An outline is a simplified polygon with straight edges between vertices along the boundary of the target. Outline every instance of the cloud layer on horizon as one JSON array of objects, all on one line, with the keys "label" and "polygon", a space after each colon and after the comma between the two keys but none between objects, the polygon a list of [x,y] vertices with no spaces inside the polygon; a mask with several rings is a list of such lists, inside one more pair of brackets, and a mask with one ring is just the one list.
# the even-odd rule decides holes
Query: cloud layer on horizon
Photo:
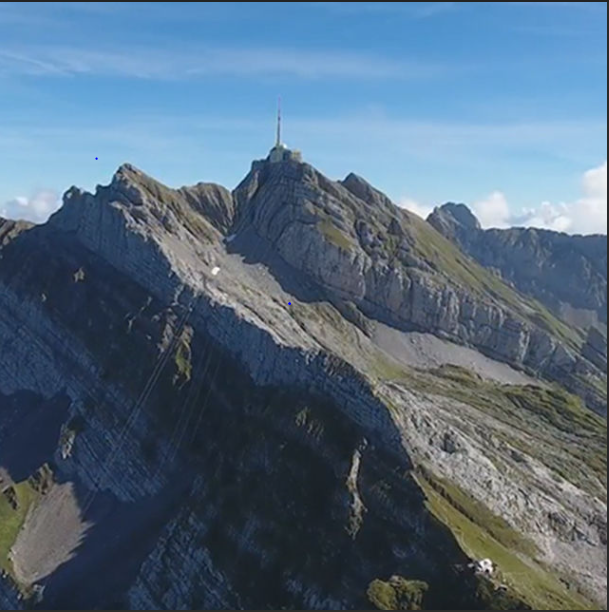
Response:
[{"label": "cloud layer on horizon", "polygon": [[[534,208],[526,209],[521,214],[513,214],[507,195],[498,189],[488,196],[472,204],[471,207],[485,229],[493,228],[506,229],[512,227],[531,227],[575,234],[607,234],[607,162],[605,161],[602,165],[586,172],[582,180],[582,196],[573,202],[554,203],[546,201]],[[431,213],[433,208],[406,198],[400,202],[400,206],[424,218]]]},{"label": "cloud layer on horizon", "polygon": [[18,196],[4,204],[0,211],[0,217],[12,219],[29,221],[35,223],[44,223],[59,208],[61,204],[59,196],[55,191],[42,189],[35,192],[30,197],[22,196]]},{"label": "cloud layer on horizon", "polygon": [[600,166],[586,172],[582,180],[582,196],[573,202],[554,203],[545,201],[535,208],[526,209],[519,215],[513,214],[507,196],[499,191],[493,193],[489,197],[474,204],[473,209],[484,227],[506,228],[516,226],[531,227],[575,234],[607,234],[607,161]]}]

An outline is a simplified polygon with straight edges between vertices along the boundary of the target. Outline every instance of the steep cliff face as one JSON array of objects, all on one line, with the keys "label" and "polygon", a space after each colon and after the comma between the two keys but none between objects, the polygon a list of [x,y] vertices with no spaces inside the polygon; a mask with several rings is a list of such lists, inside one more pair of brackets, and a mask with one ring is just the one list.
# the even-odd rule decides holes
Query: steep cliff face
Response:
[{"label": "steep cliff face", "polygon": [[483,266],[499,271],[504,279],[512,283],[521,291],[544,303],[547,307],[573,325],[587,326],[607,323],[607,236],[570,236],[556,232],[531,229],[483,230],[476,218],[465,205],[448,204],[435,210],[428,221],[445,236],[457,244]]},{"label": "steep cliff face", "polygon": [[[567,372],[579,368],[583,392],[602,375],[578,350],[568,330],[547,317],[536,328],[521,298],[476,266],[428,226],[400,213],[387,199],[356,176],[335,184],[305,164],[260,162],[234,194],[210,184],[172,191],[129,165],[119,169],[111,184],[90,195],[74,188],[66,194],[63,209],[41,228],[0,222],[0,567],[11,576],[0,581],[0,601],[7,610],[27,606],[48,609],[376,609],[390,585],[422,585],[415,598],[426,609],[593,609],[594,601],[606,599],[606,475],[604,422],[574,397],[485,358],[484,379],[455,367],[410,367],[397,352],[387,353],[378,340],[377,326],[405,341],[408,328],[439,335],[465,365],[475,352],[460,345],[466,343],[514,365],[528,364],[549,377],[556,357]],[[466,569],[471,559],[494,558],[511,597]],[[547,344],[518,349],[523,330]],[[505,386],[505,377],[528,381],[529,386]],[[426,335],[419,333],[415,340],[424,351]]]},{"label": "steep cliff face", "polygon": [[8,244],[9,241],[20,233],[20,232],[30,228],[32,225],[25,222],[17,222],[9,220],[4,219],[0,217],[0,244]]},{"label": "steep cliff face", "polygon": [[553,317],[543,306],[509,288],[491,273],[477,265],[431,227],[406,211],[401,211],[382,194],[358,177],[351,175],[342,184],[330,181],[310,166],[293,163],[270,165],[254,164],[253,170],[235,193],[242,216],[239,227],[241,232],[250,225],[273,245],[282,258],[322,287],[328,295],[353,303],[367,316],[399,328],[421,330],[473,346],[489,356],[560,382],[574,392],[582,395],[590,405],[601,412],[606,411],[606,394],[598,393],[598,368],[582,355],[583,338]]},{"label": "steep cliff face", "polygon": [[607,352],[608,348],[607,343],[607,336],[594,326],[589,331],[586,343],[584,347],[584,355],[588,360],[596,365],[600,369],[606,373],[607,371]]}]

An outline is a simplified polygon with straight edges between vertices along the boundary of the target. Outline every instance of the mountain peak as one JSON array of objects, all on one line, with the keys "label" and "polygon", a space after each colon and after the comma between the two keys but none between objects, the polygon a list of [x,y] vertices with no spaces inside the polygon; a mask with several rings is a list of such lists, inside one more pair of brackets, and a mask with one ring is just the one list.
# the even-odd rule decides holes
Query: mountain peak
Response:
[{"label": "mountain peak", "polygon": [[495,229],[484,230],[469,208],[462,204],[449,203],[435,210],[427,220],[430,224],[484,267],[500,273],[503,278],[514,285],[522,293],[536,298],[560,318],[572,325],[585,328],[591,325],[607,325],[607,237],[589,236],[569,236],[563,233],[532,228]]},{"label": "mountain peak", "polygon": [[14,221],[0,217],[0,245],[7,243],[24,230],[30,229],[34,225],[25,221]]},{"label": "mountain peak", "polygon": [[[355,174],[334,182],[306,163],[260,161],[234,193],[214,184],[171,189],[128,164],[119,167],[110,184],[90,193],[73,188],[49,224],[11,235],[15,222],[0,221],[0,340],[0,394],[1,566],[13,568],[24,593],[35,592],[42,576],[45,609],[361,609],[398,607],[396,591],[426,590],[428,585],[387,577],[397,573],[429,581],[430,609],[600,609],[593,601],[572,599],[579,590],[606,599],[606,424],[558,386],[574,390],[599,412],[606,411],[606,343],[601,332],[591,332],[583,350],[583,338],[468,257],[429,224],[392,204],[389,198]],[[489,555],[502,573],[529,567],[539,576],[540,592],[514,578],[498,604],[481,600],[476,578],[454,570]],[[24,609],[41,605],[2,596],[13,587],[5,572],[0,578],[0,609]],[[483,235],[438,212],[457,232]],[[537,563],[542,550],[561,553]],[[589,279],[580,273],[576,278],[582,291]],[[463,521],[468,521],[467,540],[461,543]],[[329,544],[321,552],[313,533]],[[511,529],[488,530],[499,521]],[[319,580],[319,565],[330,568]],[[508,595],[527,599],[505,603]]]},{"label": "mountain peak", "polygon": [[449,217],[457,223],[467,229],[479,230],[482,229],[481,223],[468,206],[462,203],[454,203],[450,202],[438,208],[432,214],[432,216],[442,215],[444,217]]},{"label": "mountain peak", "polygon": [[[478,266],[452,243],[483,232],[475,217],[465,205],[449,204],[435,211],[429,224],[398,208],[386,195],[352,172],[341,182],[331,180],[308,164],[287,160],[271,164],[268,160],[256,165],[233,194],[218,186],[200,185],[175,190],[164,185],[127,163],[119,168],[109,187],[100,187],[95,195],[73,193],[53,222],[76,233],[84,244],[107,259],[115,257],[117,244],[131,244],[135,235],[171,254],[170,268],[175,269],[204,251],[222,251],[222,237],[254,232],[272,245],[275,255],[299,272],[326,295],[353,303],[371,318],[386,321],[397,328],[420,329],[476,347],[485,354],[516,366],[537,367],[542,375],[554,376],[554,358],[541,362],[536,352],[540,342],[552,347],[555,359],[567,359],[570,365],[562,370],[580,366],[581,342],[548,314],[545,318],[537,305],[526,303],[506,285],[498,294],[495,275]],[[489,342],[487,320],[497,320],[495,334],[510,334],[511,341]],[[441,305],[431,318],[425,299]],[[473,323],[468,309],[475,302],[478,315]],[[134,268],[142,257],[134,251],[128,254],[135,257]],[[180,245],[180,258],[173,256],[176,243]],[[599,405],[595,394],[588,403]]]},{"label": "mountain peak", "polygon": [[[114,191],[127,197],[133,204],[140,205],[144,204],[145,198],[141,188],[154,183],[159,183],[133,165],[128,163],[124,163],[118,168],[113,177],[109,188]],[[107,189],[102,186],[101,189]]]},{"label": "mountain peak", "polygon": [[391,201],[386,195],[372,185],[362,177],[354,173],[350,173],[342,182],[342,184],[345,188],[362,201],[379,206],[394,208],[395,205]]},{"label": "mountain peak", "polygon": [[126,162],[121,165],[117,170],[116,175],[123,175],[127,176],[129,175],[136,176],[140,176],[146,174],[131,163]]}]

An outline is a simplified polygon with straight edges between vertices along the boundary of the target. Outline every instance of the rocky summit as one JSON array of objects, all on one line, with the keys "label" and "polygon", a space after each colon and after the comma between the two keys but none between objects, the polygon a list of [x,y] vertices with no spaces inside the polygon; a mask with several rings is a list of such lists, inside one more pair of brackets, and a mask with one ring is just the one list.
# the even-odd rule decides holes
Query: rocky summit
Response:
[{"label": "rocky summit", "polygon": [[607,314],[607,237],[599,235],[585,236],[574,236],[546,230],[514,228],[507,230],[483,230],[478,220],[465,204],[448,204],[435,210],[428,220],[437,230],[450,239],[482,265],[498,274],[506,281],[522,292],[540,301],[558,316],[574,326],[603,328],[606,336]]},{"label": "rocky summit", "polygon": [[269,159],[258,161],[234,192],[210,183],[172,190],[130,165],[121,166],[110,183],[89,194],[73,187],[65,194],[62,208],[43,226],[0,220],[0,608],[5,609],[295,609],[302,610],[481,609],[588,610],[607,609],[606,367],[607,237],[578,238],[530,230],[484,231],[468,209],[453,205],[437,210],[428,223],[395,206],[386,196],[355,174],[334,182],[290,152],[276,149]]}]

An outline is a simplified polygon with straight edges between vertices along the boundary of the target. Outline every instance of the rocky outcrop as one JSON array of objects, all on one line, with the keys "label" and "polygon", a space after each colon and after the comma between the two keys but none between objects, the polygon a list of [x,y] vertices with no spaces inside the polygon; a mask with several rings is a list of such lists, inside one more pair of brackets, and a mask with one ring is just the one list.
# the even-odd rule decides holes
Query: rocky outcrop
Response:
[{"label": "rocky outcrop", "polygon": [[581,385],[582,379],[600,374],[594,365],[581,355],[576,336],[572,336],[540,306],[532,303],[468,259],[430,227],[394,205],[382,194],[358,177],[351,175],[342,183],[333,183],[310,166],[288,162],[271,166],[257,164],[234,195],[241,209],[240,232],[250,225],[271,243],[284,260],[322,286],[328,295],[354,303],[369,317],[400,328],[427,331],[474,347],[492,357],[565,384],[575,392],[582,393],[591,406],[602,412],[606,411],[606,398],[592,386]]},{"label": "rocky outcrop", "polygon": [[448,204],[435,210],[428,220],[434,227],[485,267],[499,272],[503,278],[525,293],[540,301],[557,314],[572,324],[587,327],[592,324],[607,324],[607,236],[571,236],[555,232],[535,229],[483,230],[478,221],[464,204]]},{"label": "rocky outcrop", "polygon": [[[64,220],[56,218],[51,226],[34,230],[4,254],[5,272],[23,266],[11,281],[3,274],[2,341],[14,347],[9,362],[24,365],[34,337],[39,349],[28,367],[11,368],[5,352],[0,358],[0,388],[8,393],[35,388],[49,395],[64,394],[69,398],[69,414],[48,406],[45,414],[54,419],[35,446],[42,448],[54,437],[55,486],[38,505],[12,549],[20,576],[36,575],[36,559],[44,559],[45,605],[53,609],[102,606],[136,609],[202,608],[249,609],[296,607],[304,609],[351,609],[366,606],[366,584],[394,567],[421,575],[440,592],[442,583],[452,583],[451,601],[473,602],[474,591],[460,586],[451,569],[465,560],[452,538],[433,522],[409,473],[412,466],[388,411],[361,375],[337,357],[283,346],[207,292],[188,318],[193,329],[189,349],[193,377],[186,385],[175,383],[180,364],[171,362],[140,411],[133,413],[133,401],[145,385],[166,327],[177,324],[163,309],[165,289],[173,300],[172,280],[145,288],[56,230]],[[59,536],[57,500],[67,500],[62,488],[67,480],[83,513],[81,524],[70,518],[77,540]],[[89,211],[85,202],[73,201],[64,213],[91,249],[101,243],[89,239],[87,219],[70,216]],[[354,485],[366,498],[366,520],[355,543],[351,533]],[[11,435],[26,435],[38,404],[16,406],[27,422],[11,419]],[[377,478],[395,472],[392,500],[374,498]],[[111,261],[131,273],[137,264],[128,247]],[[74,433],[71,452],[64,457],[62,440],[68,430]],[[1,458],[15,474],[18,457],[13,454]],[[101,229],[119,239],[116,221]],[[140,259],[140,280],[153,275]],[[46,514],[50,531],[46,536],[38,531]],[[357,474],[351,467],[358,452],[360,456]],[[375,442],[375,450],[368,450],[363,439]],[[49,252],[55,253],[51,263],[43,268]],[[159,267],[155,278],[162,278],[166,268]],[[29,324],[8,326],[9,319]]]},{"label": "rocky outcrop", "polygon": [[593,326],[589,331],[586,343],[584,347],[583,353],[586,358],[606,373],[607,371],[607,336],[598,329]]},{"label": "rocky outcrop", "polygon": [[201,183],[193,187],[183,188],[179,190],[193,209],[198,212],[211,222],[216,229],[225,234],[229,231],[232,226],[235,215],[234,205],[231,192],[220,185]]},{"label": "rocky outcrop", "polygon": [[[573,571],[579,576],[579,582],[596,593],[603,593],[606,588],[606,579],[598,575],[592,568],[606,565],[606,503],[600,499],[592,499],[572,483],[583,484],[575,472],[571,474],[568,464],[575,448],[589,447],[593,439],[600,457],[604,454],[603,426],[599,421],[592,436],[580,429],[571,433],[562,450],[548,447],[544,440],[546,434],[528,438],[537,427],[553,428],[542,417],[531,413],[520,422],[525,425],[521,431],[502,432],[501,421],[509,404],[502,401],[502,392],[498,390],[487,392],[478,389],[482,410],[458,403],[458,395],[447,397],[441,392],[431,400],[398,384],[384,390],[395,403],[404,407],[399,418],[403,419],[401,428],[415,459],[432,467],[434,473],[447,475],[448,481],[465,489],[476,499],[482,500],[498,516],[504,516],[519,533],[527,533],[538,548],[538,555],[564,570]],[[547,466],[554,461],[562,465],[562,477],[552,478]],[[521,545],[515,539],[508,547],[516,556]],[[477,433],[484,429],[488,434],[480,438]],[[435,489],[447,495],[447,490],[440,486]],[[576,555],[581,561],[573,563]]]},{"label": "rocky outcrop", "polygon": [[[438,399],[445,383],[443,375],[429,371],[430,381],[414,391],[419,373],[394,366],[365,331],[379,320],[452,338],[516,364],[535,367],[549,376],[553,367],[568,369],[578,362],[576,350],[531,321],[518,297],[463,256],[433,229],[406,214],[357,176],[336,184],[308,166],[290,161],[271,165],[260,161],[234,195],[214,185],[171,190],[129,165],[120,168],[110,185],[90,194],[73,188],[66,194],[63,207],[46,226],[21,229],[0,243],[0,471],[18,486],[27,503],[21,525],[1,535],[10,546],[10,565],[24,592],[43,586],[45,609],[367,609],[369,585],[395,575],[427,585],[432,609],[485,609],[466,569],[474,552],[462,538],[461,521],[476,524],[475,540],[490,541],[497,517],[545,547],[543,561],[585,588],[586,597],[572,594],[523,544],[522,553],[550,587],[552,604],[571,609],[604,597],[601,577],[606,571],[598,536],[603,526],[603,486],[598,477],[599,420],[570,396],[566,407],[551,395],[499,404],[497,420],[483,418],[496,390],[480,383],[491,399],[479,403],[478,390],[468,378],[456,383],[463,420],[453,411],[451,398]],[[463,497],[444,513],[423,479],[424,468],[461,488]],[[518,466],[534,465],[532,477],[496,466],[518,453]],[[544,455],[533,458],[527,442],[543,430]],[[562,566],[568,556],[585,561],[586,578]],[[546,508],[575,529],[552,530]],[[464,499],[487,509],[482,522],[464,507]],[[522,509],[525,499],[541,500],[541,509],[530,515]],[[591,465],[593,476],[573,480],[565,465],[578,475]],[[551,490],[559,475],[568,497]],[[572,540],[576,527],[588,541]],[[581,366],[583,395],[588,370]],[[491,435],[506,443],[488,446]],[[548,602],[541,590],[532,601]],[[568,433],[583,424],[582,436]]]},{"label": "rocky outcrop", "polygon": [[6,220],[0,217],[0,245],[6,244],[21,232],[33,226],[27,222]]}]

